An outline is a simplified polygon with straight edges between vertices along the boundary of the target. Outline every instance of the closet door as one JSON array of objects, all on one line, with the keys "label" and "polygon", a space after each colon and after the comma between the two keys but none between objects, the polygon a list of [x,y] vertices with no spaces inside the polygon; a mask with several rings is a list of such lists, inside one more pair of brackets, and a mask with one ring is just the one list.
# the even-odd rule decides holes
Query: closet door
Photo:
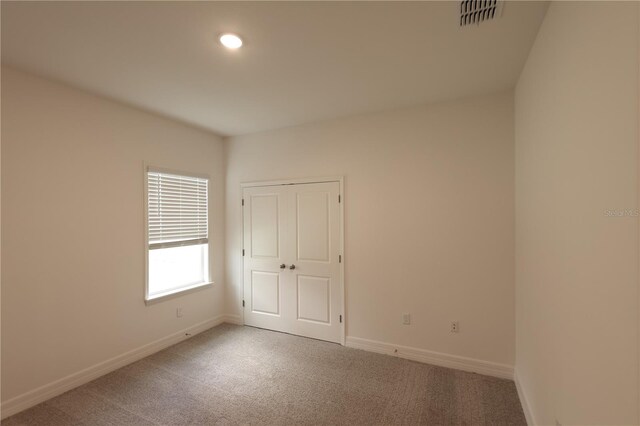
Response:
[{"label": "closet door", "polygon": [[291,296],[286,297],[283,293],[287,289],[285,262],[291,256],[288,231],[288,188],[284,186],[245,188],[243,192],[244,262],[244,322],[248,325],[280,331],[291,332],[290,319],[293,314],[285,303]]},{"label": "closet door", "polygon": [[341,342],[343,301],[340,268],[340,186],[337,182],[244,188],[244,276],[245,324],[335,342]]},{"label": "closet door", "polygon": [[335,182],[296,185],[290,186],[288,233],[290,235],[293,252],[289,262],[295,265],[288,278],[295,291],[295,319],[292,326],[294,334],[336,342],[341,342],[341,329],[340,318],[342,311],[342,295],[340,281],[339,246],[340,236],[339,183]]}]

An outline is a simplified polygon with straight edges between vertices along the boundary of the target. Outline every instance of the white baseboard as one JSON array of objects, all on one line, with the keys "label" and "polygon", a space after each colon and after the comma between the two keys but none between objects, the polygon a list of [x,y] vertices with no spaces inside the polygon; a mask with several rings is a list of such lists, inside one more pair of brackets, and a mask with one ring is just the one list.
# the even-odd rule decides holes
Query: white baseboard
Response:
[{"label": "white baseboard", "polygon": [[0,407],[1,417],[3,419],[31,407],[102,376],[124,366],[139,360],[199,333],[221,324],[228,320],[224,314],[194,325],[185,329],[97,364],[70,375],[22,394],[3,402]]},{"label": "white baseboard", "polygon": [[516,370],[514,373],[514,380],[519,398],[524,412],[527,423],[530,426],[536,425],[535,419],[527,398],[523,388],[519,380],[518,375]]},{"label": "white baseboard", "polygon": [[453,355],[404,346],[354,337],[347,336],[346,341],[346,346],[349,347],[389,355],[434,365],[466,371],[502,378],[513,380],[514,374],[513,366],[509,365]]},{"label": "white baseboard", "polygon": [[227,314],[223,316],[223,322],[228,323],[239,325],[243,325],[244,324],[241,316],[239,315],[231,314]]}]

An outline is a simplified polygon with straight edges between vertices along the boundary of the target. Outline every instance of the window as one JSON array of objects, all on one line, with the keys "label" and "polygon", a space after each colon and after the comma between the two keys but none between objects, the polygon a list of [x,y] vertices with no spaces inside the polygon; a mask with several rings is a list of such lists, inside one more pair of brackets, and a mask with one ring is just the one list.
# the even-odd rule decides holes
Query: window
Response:
[{"label": "window", "polygon": [[150,300],[209,284],[208,225],[208,178],[191,176],[151,169],[147,169],[147,283],[146,300]]}]

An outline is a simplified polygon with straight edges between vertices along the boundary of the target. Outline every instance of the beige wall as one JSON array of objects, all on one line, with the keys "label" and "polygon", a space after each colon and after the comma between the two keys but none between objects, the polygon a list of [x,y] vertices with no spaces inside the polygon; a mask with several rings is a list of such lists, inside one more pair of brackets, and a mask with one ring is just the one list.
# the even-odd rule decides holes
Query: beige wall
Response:
[{"label": "beige wall", "polygon": [[[2,397],[4,401],[223,313],[224,185],[223,142],[216,136],[85,93],[10,69],[2,68]],[[210,174],[211,181],[212,272],[216,287],[146,307],[144,301],[143,161],[176,169]],[[184,308],[184,317],[176,318],[176,307]]]},{"label": "beige wall", "polygon": [[[511,365],[514,359],[514,220],[513,93],[501,94],[438,105],[367,115],[233,138],[227,140],[227,253],[228,307],[233,314],[241,314],[242,273],[241,240],[241,182],[260,180],[345,175],[345,255],[347,335]],[[412,326],[403,326],[401,316],[405,312],[412,313]],[[451,320],[460,320],[460,334],[449,331]]]},{"label": "beige wall", "polygon": [[516,89],[516,213],[517,339],[516,374],[534,418],[538,424],[638,424],[638,216],[609,217],[607,211],[636,210],[638,206],[638,3],[592,2],[583,3],[559,2],[551,4]]}]

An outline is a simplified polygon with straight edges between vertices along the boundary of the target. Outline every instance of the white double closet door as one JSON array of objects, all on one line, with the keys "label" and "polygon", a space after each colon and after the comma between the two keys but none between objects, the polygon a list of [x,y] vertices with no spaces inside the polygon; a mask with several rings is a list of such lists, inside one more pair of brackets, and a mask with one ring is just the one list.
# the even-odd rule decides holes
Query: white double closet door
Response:
[{"label": "white double closet door", "polygon": [[340,192],[340,182],[315,183],[252,187],[243,188],[244,272],[244,324],[339,343],[342,339],[343,293],[341,279],[340,235],[341,231]]}]

